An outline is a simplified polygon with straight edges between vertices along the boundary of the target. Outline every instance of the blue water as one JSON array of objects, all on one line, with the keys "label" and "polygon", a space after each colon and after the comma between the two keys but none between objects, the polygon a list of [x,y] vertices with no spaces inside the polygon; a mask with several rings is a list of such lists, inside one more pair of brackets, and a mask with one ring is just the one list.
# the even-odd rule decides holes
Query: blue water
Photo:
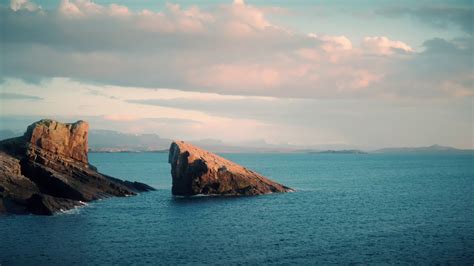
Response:
[{"label": "blue water", "polygon": [[90,161],[103,172],[121,178],[145,182],[156,187],[157,191],[126,198],[113,198],[91,203],[86,207],[50,217],[32,216],[0,216],[0,264],[131,264],[268,264],[389,263],[432,264],[437,263],[474,264],[474,160],[472,155],[388,155],[374,154],[362,155],[318,154],[228,154],[224,156],[298,190],[294,193],[234,198],[173,198],[170,193],[171,181],[166,153],[120,153],[116,154],[90,154]]}]

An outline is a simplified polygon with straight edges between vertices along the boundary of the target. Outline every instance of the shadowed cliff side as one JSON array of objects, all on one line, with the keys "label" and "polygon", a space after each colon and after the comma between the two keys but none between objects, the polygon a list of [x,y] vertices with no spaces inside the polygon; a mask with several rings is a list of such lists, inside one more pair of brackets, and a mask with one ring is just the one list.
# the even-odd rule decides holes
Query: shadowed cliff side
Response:
[{"label": "shadowed cliff side", "polygon": [[256,195],[280,192],[290,192],[294,190],[275,182],[257,173],[212,153],[199,148],[183,141],[176,141],[171,144],[169,154],[169,162],[172,167],[171,171],[172,177],[172,195],[190,196],[199,194],[212,195]]},{"label": "shadowed cliff side", "polygon": [[115,196],[130,196],[140,192],[154,190],[150,186],[136,182],[123,181],[97,172],[95,167],[89,164],[87,152],[88,148],[88,123],[83,121],[69,124],[60,123],[52,120],[41,120],[29,126],[23,136],[5,140],[0,142],[0,213],[5,212],[21,214],[31,213],[36,214],[50,215],[58,211],[70,209],[89,201]]}]

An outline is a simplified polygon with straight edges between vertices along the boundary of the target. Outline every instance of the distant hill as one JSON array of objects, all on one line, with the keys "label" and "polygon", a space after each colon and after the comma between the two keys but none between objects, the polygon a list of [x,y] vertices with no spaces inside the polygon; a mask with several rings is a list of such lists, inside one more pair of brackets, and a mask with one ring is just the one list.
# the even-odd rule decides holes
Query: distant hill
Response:
[{"label": "distant hill", "polygon": [[367,154],[367,152],[363,152],[365,151],[350,149],[352,150],[330,150],[316,151],[312,151],[308,153],[328,154]]},{"label": "distant hill", "polygon": [[[312,145],[308,146],[288,144],[270,144],[262,140],[256,140],[244,142],[229,143],[216,139],[203,139],[201,140],[186,140],[196,145],[210,151],[220,153],[300,153],[323,154],[365,154],[367,152],[347,146],[334,144],[318,145]],[[125,133],[109,130],[91,130],[89,133],[89,148],[91,152],[167,152],[172,141],[170,138],[163,138],[156,134],[133,134]],[[407,147],[385,148],[372,151],[369,153],[405,154],[412,153],[427,154],[450,153],[454,154],[467,153],[474,153],[474,150],[461,149],[445,146],[433,145],[425,147]],[[24,132],[17,132],[3,128],[0,132],[0,140],[21,136]]]},{"label": "distant hill", "polygon": [[[91,130],[89,134],[89,148],[91,152],[167,152],[171,144],[172,140],[167,138],[162,138],[156,134],[130,134],[107,130]],[[266,144],[261,146],[255,145],[251,145],[247,143],[237,144],[232,144],[226,143],[220,140],[212,139],[203,139],[201,140],[194,140],[190,142],[209,151],[221,153],[244,153],[267,152],[290,152],[290,149],[284,149],[280,147]]]},{"label": "distant hill", "polygon": [[160,151],[167,150],[172,142],[170,139],[162,138],[156,134],[129,134],[106,130],[91,130],[89,134],[89,148],[91,152],[139,152]]},{"label": "distant hill", "polygon": [[435,143],[435,145],[424,147],[411,147],[389,148],[385,148],[374,151],[374,153],[414,153],[427,154],[448,153],[474,153],[474,150],[466,149],[458,149],[453,147],[437,145]]},{"label": "distant hill", "polygon": [[[162,138],[156,134],[130,134],[107,130],[91,130],[89,134],[89,147],[91,152],[164,152],[168,150],[172,140],[167,138]],[[264,140],[260,140],[238,143],[227,143],[217,139],[204,139],[200,140],[193,140],[189,141],[195,145],[210,151],[220,153],[261,153],[298,152],[296,147],[285,145],[268,144]]]}]

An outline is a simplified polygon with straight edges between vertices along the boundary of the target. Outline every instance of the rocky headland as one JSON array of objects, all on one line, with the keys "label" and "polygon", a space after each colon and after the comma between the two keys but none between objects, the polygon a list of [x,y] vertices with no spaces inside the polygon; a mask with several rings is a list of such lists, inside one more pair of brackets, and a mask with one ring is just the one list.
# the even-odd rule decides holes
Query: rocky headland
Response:
[{"label": "rocky headland", "polygon": [[169,163],[171,164],[172,184],[172,194],[182,196],[191,196],[200,194],[207,195],[256,195],[283,192],[290,192],[294,190],[275,182],[255,172],[210,152],[204,150],[183,141],[176,141],[171,144],[169,154]]},{"label": "rocky headland", "polygon": [[124,181],[99,173],[95,167],[88,163],[88,123],[83,121],[67,124],[51,120],[41,120],[29,126],[23,136],[0,141],[0,213],[33,214],[50,215],[56,212],[70,209],[90,201],[115,196],[119,197],[135,195],[140,192],[155,190],[144,183]]}]

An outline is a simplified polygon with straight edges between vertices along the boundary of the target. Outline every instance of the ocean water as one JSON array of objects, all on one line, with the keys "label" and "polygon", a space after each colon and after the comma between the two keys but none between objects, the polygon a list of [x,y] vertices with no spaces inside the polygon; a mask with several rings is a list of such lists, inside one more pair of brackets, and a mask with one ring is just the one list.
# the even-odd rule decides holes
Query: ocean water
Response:
[{"label": "ocean water", "polygon": [[296,154],[226,154],[222,156],[242,164],[286,185],[297,189],[296,193],[276,194],[253,197],[217,197],[173,198],[170,192],[171,184],[170,167],[167,163],[167,153],[134,153],[100,154],[92,153],[89,159],[101,172],[125,179],[141,181],[156,187],[157,191],[126,198],[112,198],[91,203],[87,206],[50,217],[32,216],[0,216],[0,262],[1,266],[23,264],[33,265],[76,264],[82,265],[109,264],[303,264],[394,264],[423,264],[448,263],[473,265],[474,258],[474,157],[470,155]]}]

